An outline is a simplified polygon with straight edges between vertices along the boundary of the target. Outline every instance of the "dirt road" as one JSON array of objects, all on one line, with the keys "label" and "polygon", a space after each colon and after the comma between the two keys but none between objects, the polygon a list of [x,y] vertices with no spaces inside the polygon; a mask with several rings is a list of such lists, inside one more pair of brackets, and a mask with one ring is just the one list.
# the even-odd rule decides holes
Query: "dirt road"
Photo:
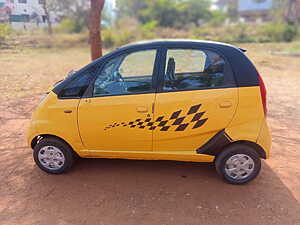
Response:
[{"label": "dirt road", "polygon": [[45,174],[34,165],[30,149],[26,146],[24,134],[33,108],[39,100],[39,95],[28,95],[22,98],[11,98],[2,102],[0,109],[0,182],[0,225],[21,224],[39,224],[43,225],[64,224],[163,224],[188,225],[211,224],[229,224],[262,225],[271,224],[300,225],[300,77],[300,58],[276,56],[253,50],[251,54],[266,82],[269,96],[269,120],[273,133],[273,147],[271,159],[263,163],[262,171],[259,177],[250,184],[241,186],[228,185],[221,181],[214,170],[213,165],[208,164],[188,163],[165,161],[146,161],[112,160],[99,159],[95,160],[79,160],[72,171],[67,174],[56,176]]}]

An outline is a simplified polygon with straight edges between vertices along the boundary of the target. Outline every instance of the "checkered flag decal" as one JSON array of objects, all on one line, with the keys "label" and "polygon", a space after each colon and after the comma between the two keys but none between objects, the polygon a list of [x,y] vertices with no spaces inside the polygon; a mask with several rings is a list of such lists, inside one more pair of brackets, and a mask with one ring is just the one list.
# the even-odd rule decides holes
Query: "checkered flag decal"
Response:
[{"label": "checkered flag decal", "polygon": [[183,131],[190,127],[194,129],[198,128],[204,125],[208,118],[202,119],[205,112],[200,112],[201,103],[200,105],[195,105],[190,108],[187,113],[183,114],[183,110],[179,110],[172,113],[170,117],[162,116],[157,117],[154,121],[152,118],[140,119],[136,119],[135,121],[116,123],[109,125],[103,130],[106,130],[117,127],[124,127],[144,129],[152,130],[169,131],[173,130],[176,131]]}]

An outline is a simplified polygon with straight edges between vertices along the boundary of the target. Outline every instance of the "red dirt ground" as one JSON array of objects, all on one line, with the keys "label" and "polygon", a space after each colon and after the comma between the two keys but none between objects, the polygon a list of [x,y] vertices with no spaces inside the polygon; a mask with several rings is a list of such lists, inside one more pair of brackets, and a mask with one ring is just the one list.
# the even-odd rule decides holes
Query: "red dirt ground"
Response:
[{"label": "red dirt ground", "polygon": [[79,160],[72,170],[66,174],[57,176],[44,173],[36,167],[32,159],[32,150],[25,145],[25,134],[32,110],[39,100],[37,95],[3,101],[0,107],[0,149],[1,153],[0,162],[0,225],[21,224],[39,224],[43,225],[64,224],[173,224],[177,225],[182,224],[196,225],[203,224],[223,224],[264,225],[268,224],[289,225],[300,225],[300,134],[300,58],[284,57],[267,55],[254,60],[266,82],[269,96],[269,122],[273,135],[273,147],[271,159],[264,162],[262,171],[258,178],[249,184],[240,186],[230,185],[220,180],[215,171],[213,165],[207,164],[189,163],[166,161],[145,161],[94,159],[85,159]]}]

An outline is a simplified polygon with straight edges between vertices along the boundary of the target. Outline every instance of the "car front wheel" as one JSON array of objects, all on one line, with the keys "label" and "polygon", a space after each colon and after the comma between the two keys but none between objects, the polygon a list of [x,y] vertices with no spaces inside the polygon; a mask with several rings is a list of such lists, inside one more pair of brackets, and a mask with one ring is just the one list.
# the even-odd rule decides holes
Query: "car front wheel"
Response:
[{"label": "car front wheel", "polygon": [[259,174],[261,167],[261,160],[258,154],[254,149],[249,146],[241,144],[233,144],[225,149],[220,155],[218,155],[215,161],[215,166],[218,173],[224,180],[232,184],[242,184],[247,183],[254,179]]},{"label": "car front wheel", "polygon": [[39,168],[48,173],[55,174],[60,174],[65,172],[71,168],[73,164],[74,160],[72,150],[68,145],[61,141],[57,139],[53,138],[44,138],[38,142],[34,148],[33,153],[34,160],[36,164],[37,164]]}]

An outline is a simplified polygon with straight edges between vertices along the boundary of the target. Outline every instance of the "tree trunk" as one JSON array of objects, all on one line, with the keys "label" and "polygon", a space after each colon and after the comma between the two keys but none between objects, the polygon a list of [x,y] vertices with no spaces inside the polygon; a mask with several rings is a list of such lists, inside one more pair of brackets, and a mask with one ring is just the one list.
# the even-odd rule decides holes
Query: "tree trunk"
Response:
[{"label": "tree trunk", "polygon": [[288,3],[288,7],[286,15],[286,18],[287,22],[294,24],[298,24],[300,20],[300,12],[299,14],[300,6],[300,0],[289,0]]},{"label": "tree trunk", "polygon": [[43,7],[45,14],[46,20],[48,27],[48,31],[49,35],[52,35],[53,34],[52,23],[50,19],[50,16],[49,11],[47,5],[47,0],[44,0],[43,3]]},{"label": "tree trunk", "polygon": [[104,6],[105,0],[91,0],[90,20],[89,31],[90,29],[90,40],[91,52],[91,56],[92,60],[94,60],[102,56],[102,52],[101,33],[101,16],[102,10]]}]

